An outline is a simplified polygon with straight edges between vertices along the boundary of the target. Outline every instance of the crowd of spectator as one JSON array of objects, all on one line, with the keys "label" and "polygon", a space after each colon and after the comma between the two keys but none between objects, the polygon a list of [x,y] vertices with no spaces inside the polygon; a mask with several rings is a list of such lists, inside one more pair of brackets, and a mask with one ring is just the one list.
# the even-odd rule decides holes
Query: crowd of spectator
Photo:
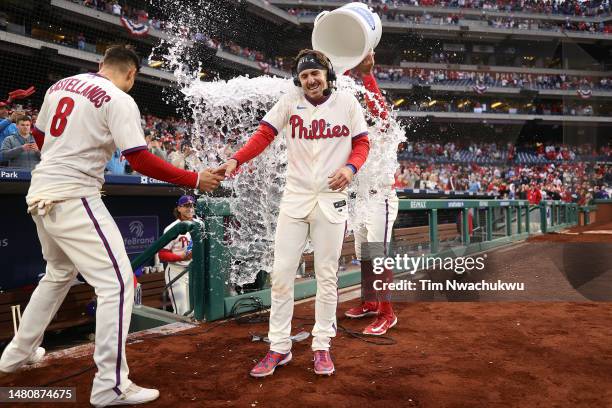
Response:
[{"label": "crowd of spectator", "polygon": [[[172,117],[164,119],[151,115],[143,115],[141,121],[148,150],[153,154],[179,168],[186,169],[186,162],[189,157],[194,154],[193,150],[189,147],[187,137],[189,129],[189,125],[185,120]],[[133,172],[128,163],[122,155],[120,150],[116,150],[106,167],[107,173],[117,175],[132,174]]]},{"label": "crowd of spectator", "polygon": [[[514,16],[508,17],[493,17],[484,15],[480,17],[480,21],[486,22],[486,25],[491,28],[500,29],[538,30],[582,32],[608,34],[612,33],[612,25],[598,22],[587,22],[583,21],[577,22],[572,21],[568,18],[564,21],[548,21],[519,18]],[[434,25],[459,25],[464,16],[458,14],[454,14],[442,17],[436,17],[429,13],[424,13],[421,15],[408,15],[396,13],[384,15],[384,20],[392,22]],[[306,15],[315,14],[304,11],[300,15]],[[474,22],[478,20],[465,20]]]},{"label": "crowd of spectator", "polygon": [[122,17],[125,17],[135,22],[147,24],[152,27],[161,31],[164,27],[164,22],[153,17],[149,18],[147,10],[131,6],[126,2],[115,0],[71,0],[72,2],[110,14]]},{"label": "crowd of spectator", "polygon": [[506,114],[513,115],[517,114],[532,115],[557,116],[607,116],[608,114],[604,107],[596,111],[592,105],[587,102],[560,101],[548,102],[531,102],[527,103],[509,99],[500,99],[493,102],[475,98],[443,100],[427,98],[419,102],[403,103],[397,108],[403,111],[422,112],[474,113],[481,114]]},{"label": "crowd of spectator", "polygon": [[446,8],[469,9],[476,9],[486,11],[496,11],[513,13],[518,12],[537,13],[557,15],[580,16],[590,16],[609,15],[611,11],[610,0],[604,0],[487,0],[369,0],[361,0],[361,2],[368,4],[378,12],[384,14],[401,6],[439,7]]},{"label": "crowd of spectator", "polygon": [[[422,141],[407,141],[400,146],[399,154],[400,166],[396,174],[396,188],[466,191],[477,193],[490,192],[502,197],[526,199],[557,199],[584,204],[595,198],[610,198],[612,183],[612,148],[608,146],[597,148],[589,144],[575,146],[553,143],[537,143],[533,145],[523,145],[517,148],[511,143],[483,143],[452,141],[441,143]],[[0,107],[0,163],[5,166],[32,170],[40,160],[40,154],[31,134],[31,127],[36,120],[37,112],[34,108],[10,112],[3,103]],[[189,123],[184,120],[171,117],[164,119],[151,115],[143,115],[141,121],[149,151],[164,160],[180,168],[187,168],[186,162],[195,154],[188,144]],[[107,173],[121,175],[133,173],[118,149],[107,165]],[[217,144],[220,156],[231,154],[220,138]]]},{"label": "crowd of spectator", "polygon": [[200,32],[196,32],[190,36],[193,41],[203,43],[210,48],[219,49],[258,63],[263,71],[267,71],[271,67],[282,70],[289,71],[292,61],[291,57],[269,56],[262,52],[248,47],[241,46],[232,41],[226,41],[222,42],[205,34]]},{"label": "crowd of spectator", "polygon": [[427,85],[437,84],[465,86],[474,85],[483,85],[489,87],[540,89],[574,90],[586,88],[591,89],[612,90],[612,77],[588,77],[562,74],[554,75],[547,74],[476,71],[465,71],[441,69],[437,70],[427,69],[391,67],[379,65],[375,67],[375,76],[382,81],[402,81]]},{"label": "crowd of spectator", "polygon": [[[405,13],[394,7],[377,5],[372,8],[378,13],[383,21],[392,22],[431,25],[458,25],[462,23],[470,25],[482,25],[497,29],[542,30],[565,32],[582,32],[606,34],[612,34],[612,24],[602,22],[572,21],[567,16],[565,21],[528,19],[520,16],[512,15],[505,17],[487,15],[486,10],[492,9],[483,9],[483,13],[478,16],[464,15],[459,12],[443,16],[436,16],[426,11],[419,15]],[[301,17],[313,17],[320,13],[323,9],[292,8],[287,10],[289,14]]]},{"label": "crowd of spectator", "polygon": [[395,176],[395,187],[399,189],[424,189],[444,191],[468,191],[474,193],[493,193],[500,198],[519,199],[527,199],[533,204],[537,204],[542,200],[561,200],[567,202],[574,202],[584,205],[595,199],[609,199],[612,193],[612,167],[609,163],[587,162],[548,163],[537,165],[489,165],[446,163],[424,163],[416,161],[402,160]]},{"label": "crowd of spectator", "polygon": [[498,143],[494,142],[488,143],[483,142],[477,143],[466,139],[462,141],[432,142],[424,140],[418,141],[408,141],[401,144],[398,150],[400,158],[423,161],[466,163],[474,162],[479,163],[512,163],[521,164],[554,162],[558,163],[574,161],[601,161],[612,162],[612,147],[608,146],[596,147],[591,144],[571,145],[548,142],[544,143],[540,142],[533,144],[522,144],[517,148],[514,143]]}]

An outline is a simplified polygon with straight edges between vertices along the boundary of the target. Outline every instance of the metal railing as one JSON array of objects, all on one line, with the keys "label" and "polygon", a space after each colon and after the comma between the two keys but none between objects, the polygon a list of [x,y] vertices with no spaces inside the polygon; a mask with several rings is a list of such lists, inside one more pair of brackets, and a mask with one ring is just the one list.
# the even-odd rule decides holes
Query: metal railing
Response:
[{"label": "metal railing", "polygon": [[189,268],[189,288],[190,308],[194,313],[194,317],[198,320],[202,320],[204,315],[204,294],[205,282],[203,270],[204,268],[204,241],[201,225],[195,222],[188,221],[178,222],[141,254],[132,260],[131,264],[134,271],[150,259],[170,242],[178,236],[189,232],[193,243],[192,254],[192,261]]},{"label": "metal railing", "polygon": [[[579,211],[584,212],[587,218],[590,207],[579,208],[576,204],[556,201],[544,201],[535,206],[523,200],[422,200],[400,199],[399,212],[425,212],[429,231],[425,233],[428,256],[454,256],[482,251],[527,238],[530,234],[550,232],[578,224]],[[132,261],[132,268],[137,269],[178,235],[190,232],[193,242],[193,257],[189,272],[190,303],[196,320],[212,321],[228,317],[235,304],[246,298],[256,298],[269,307],[271,300],[270,288],[266,288],[238,295],[231,295],[227,277],[231,259],[226,243],[229,238],[225,228],[231,217],[230,205],[223,199],[210,203],[198,202],[198,213],[205,219],[203,232],[200,224],[192,222],[181,222],[175,225],[150,247]],[[448,211],[457,211],[459,239],[454,239],[450,245],[441,245],[439,215],[448,220]],[[312,278],[295,283],[295,300],[313,296],[316,292],[316,281]],[[352,286],[360,283],[361,275],[359,269],[338,274],[338,288]],[[424,248],[419,244],[418,252]],[[471,221],[471,213],[476,215]],[[472,220],[474,228],[469,227]]]}]

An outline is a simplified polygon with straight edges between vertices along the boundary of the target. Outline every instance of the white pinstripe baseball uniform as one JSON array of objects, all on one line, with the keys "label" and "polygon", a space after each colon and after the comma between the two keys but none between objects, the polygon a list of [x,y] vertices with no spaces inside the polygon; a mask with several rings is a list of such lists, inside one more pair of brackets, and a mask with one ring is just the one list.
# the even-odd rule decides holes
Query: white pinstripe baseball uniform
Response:
[{"label": "white pinstripe baseball uniform", "polygon": [[261,121],[271,126],[277,132],[284,131],[287,145],[288,165],[285,190],[281,202],[275,237],[274,262],[272,274],[272,301],[269,334],[272,352],[287,353],[291,350],[290,330],[293,311],[295,274],[307,240],[310,236],[314,248],[317,285],[315,312],[316,323],[313,330],[312,350],[327,350],[336,332],[337,273],[347,217],[347,191],[331,191],[328,185],[330,175],[346,164],[352,149],[352,139],[367,136],[367,126],[360,105],[353,95],[342,92],[334,92],[321,103],[314,105],[300,92],[283,96]]},{"label": "white pinstripe baseball uniform", "polygon": [[18,333],[5,350],[0,361],[0,370],[12,372],[40,345],[45,329],[56,313],[78,272],[95,288],[97,296],[96,327],[94,359],[98,369],[94,378],[90,403],[103,406],[118,397],[130,384],[125,353],[125,340],[129,329],[133,302],[133,273],[120,232],[101,199],[100,190],[104,181],[104,167],[117,147],[124,152],[146,149],[139,110],[133,99],[107,79],[97,74],[81,74],[57,82],[47,92],[36,123],[36,131],[45,133],[41,161],[32,173],[31,185],[26,200],[31,210],[47,265],[45,275],[34,292],[26,309]]}]

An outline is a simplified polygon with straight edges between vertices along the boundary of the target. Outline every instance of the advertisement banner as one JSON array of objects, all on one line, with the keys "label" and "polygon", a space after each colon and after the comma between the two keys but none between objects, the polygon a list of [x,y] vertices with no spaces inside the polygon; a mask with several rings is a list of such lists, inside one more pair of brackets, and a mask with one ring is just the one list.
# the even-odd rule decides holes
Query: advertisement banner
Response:
[{"label": "advertisement banner", "polygon": [[157,216],[125,216],[121,217],[114,217],[123,238],[127,253],[130,254],[139,254],[154,243],[159,238],[159,220]]}]

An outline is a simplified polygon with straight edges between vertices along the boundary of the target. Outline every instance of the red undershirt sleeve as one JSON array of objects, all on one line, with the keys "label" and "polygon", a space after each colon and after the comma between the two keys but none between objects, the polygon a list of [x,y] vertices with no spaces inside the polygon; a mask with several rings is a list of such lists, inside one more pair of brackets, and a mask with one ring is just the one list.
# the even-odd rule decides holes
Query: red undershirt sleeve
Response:
[{"label": "red undershirt sleeve", "polygon": [[33,126],[31,132],[38,148],[40,150],[42,149],[44,142],[44,136],[45,136],[44,132],[40,131],[36,126]]},{"label": "red undershirt sleeve", "polygon": [[379,117],[382,119],[387,119],[388,115],[385,99],[380,90],[378,86],[375,78],[373,74],[366,75],[362,75],[362,80],[365,88],[370,92],[374,94],[375,101],[366,95],[366,100],[369,111],[374,115]]},{"label": "red undershirt sleeve", "polygon": [[174,254],[171,250],[165,249],[161,249],[158,253],[160,261],[165,262],[178,262],[183,260],[181,256],[177,254]]},{"label": "red undershirt sleeve", "polygon": [[198,173],[180,169],[168,163],[156,156],[152,154],[144,146],[139,150],[133,150],[123,153],[133,169],[139,173],[155,179],[190,188],[197,188],[198,180]]},{"label": "red undershirt sleeve", "polygon": [[232,156],[233,159],[237,160],[239,166],[240,165],[253,159],[263,152],[266,147],[270,145],[278,132],[273,127],[265,123],[261,123],[258,128],[243,147]]},{"label": "red undershirt sleeve", "polygon": [[352,150],[348,160],[346,164],[354,166],[356,171],[358,171],[367,159],[370,147],[369,140],[366,134],[362,136],[357,137],[352,140]]}]

